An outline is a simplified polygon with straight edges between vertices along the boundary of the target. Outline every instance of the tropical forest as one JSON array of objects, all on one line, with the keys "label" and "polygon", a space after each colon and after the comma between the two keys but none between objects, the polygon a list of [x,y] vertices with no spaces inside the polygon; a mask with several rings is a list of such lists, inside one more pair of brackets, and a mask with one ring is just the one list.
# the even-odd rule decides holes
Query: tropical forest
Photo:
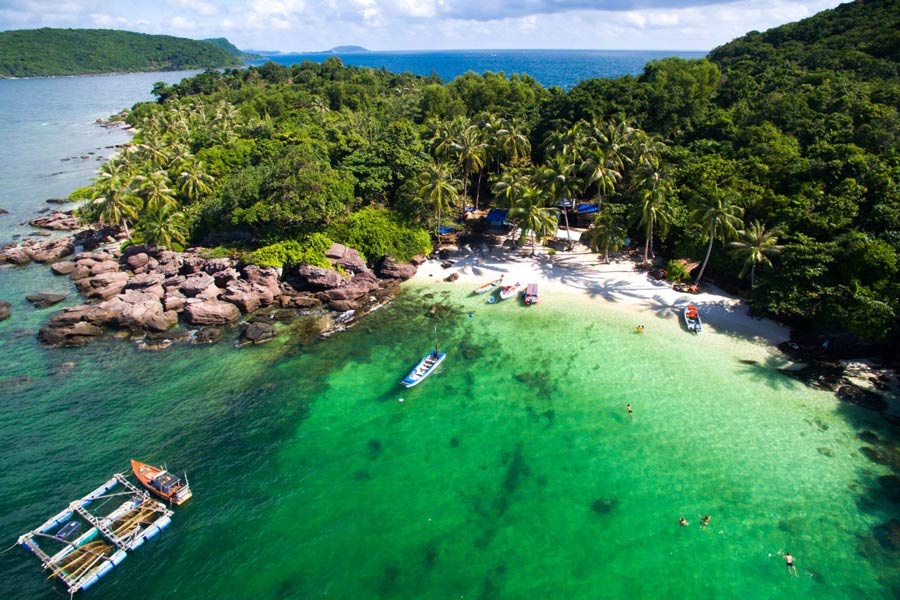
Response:
[{"label": "tropical forest", "polygon": [[[639,76],[586,80],[569,90],[546,88],[527,75],[470,72],[451,81],[343,65],[338,57],[286,67],[271,63],[243,69],[210,70],[174,85],[156,84],[156,102],[138,104],[124,117],[137,131],[132,144],[103,166],[93,185],[75,192],[72,199],[88,199],[81,217],[124,227],[133,241],[179,248],[199,243],[252,263],[289,269],[301,264],[328,266],[325,251],[334,241],[355,247],[369,261],[388,254],[402,260],[434,250],[441,234],[469,226],[459,217],[467,209],[505,208],[525,250],[575,223],[577,205],[593,205],[582,241],[604,257],[630,244],[646,263],[667,266],[668,277],[701,286],[707,281],[748,298],[754,314],[775,318],[796,328],[896,345],[900,296],[900,1],[849,3],[806,20],[738,38],[697,61],[672,58],[649,63]],[[699,266],[689,273],[677,259],[693,260]]]}]

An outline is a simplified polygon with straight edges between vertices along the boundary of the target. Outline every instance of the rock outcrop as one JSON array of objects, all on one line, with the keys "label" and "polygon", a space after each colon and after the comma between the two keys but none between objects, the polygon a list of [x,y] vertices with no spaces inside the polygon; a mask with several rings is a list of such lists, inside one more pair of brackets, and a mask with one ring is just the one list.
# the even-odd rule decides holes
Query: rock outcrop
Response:
[{"label": "rock outcrop", "polygon": [[220,325],[236,321],[240,316],[240,310],[233,304],[226,302],[212,299],[186,304],[182,313],[186,322],[191,325],[207,326],[208,325]]},{"label": "rock outcrop", "polygon": [[67,298],[68,294],[64,293],[46,292],[40,292],[33,294],[26,295],[26,300],[34,305],[35,307],[42,308],[57,304]]},{"label": "rock outcrop", "polygon": [[70,231],[78,229],[82,226],[79,218],[74,216],[69,213],[57,211],[50,214],[33,219],[29,221],[29,225],[36,228],[48,229],[58,231]]},{"label": "rock outcrop", "polygon": [[73,237],[61,237],[37,243],[28,243],[29,240],[22,244],[22,248],[31,260],[44,263],[49,262],[58,262],[61,258],[73,254],[75,249]]}]

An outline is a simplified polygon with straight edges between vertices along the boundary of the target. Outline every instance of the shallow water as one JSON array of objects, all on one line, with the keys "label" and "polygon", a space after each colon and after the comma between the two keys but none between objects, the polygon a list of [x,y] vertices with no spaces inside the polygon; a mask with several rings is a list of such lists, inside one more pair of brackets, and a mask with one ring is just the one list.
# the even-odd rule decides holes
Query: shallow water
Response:
[{"label": "shallow water", "polygon": [[[84,597],[209,598],[539,597],[608,598],[660,597],[891,598],[900,590],[900,561],[872,537],[872,528],[897,515],[887,470],[859,453],[858,430],[886,434],[877,415],[839,403],[832,394],[810,390],[776,371],[783,361],[766,347],[712,330],[691,337],[667,308],[638,314],[633,307],[548,290],[541,306],[526,308],[510,300],[493,305],[452,284],[407,285],[401,297],[344,334],[303,345],[286,334],[265,347],[236,349],[227,344],[146,354],[127,341],[108,339],[82,349],[46,349],[33,336],[55,309],[33,310],[22,297],[40,289],[71,289],[68,282],[35,267],[0,269],[0,298],[13,301],[13,317],[0,323],[0,490],[0,538],[3,547],[137,458],[187,470],[195,495],[164,533],[135,552]],[[61,590],[45,579],[34,556],[16,547],[0,556],[0,597],[57,598]],[[30,178],[0,161],[0,184],[21,176],[21,211],[34,210],[54,192],[54,178]],[[409,391],[397,383],[432,345],[434,327],[448,358],[432,377]],[[779,553],[788,549],[796,558],[800,577],[788,576]],[[101,146],[88,135],[72,144]],[[698,527],[702,514],[713,516],[708,529]],[[680,515],[692,522],[687,529],[676,525]],[[646,334],[633,333],[637,322],[647,325]]]}]

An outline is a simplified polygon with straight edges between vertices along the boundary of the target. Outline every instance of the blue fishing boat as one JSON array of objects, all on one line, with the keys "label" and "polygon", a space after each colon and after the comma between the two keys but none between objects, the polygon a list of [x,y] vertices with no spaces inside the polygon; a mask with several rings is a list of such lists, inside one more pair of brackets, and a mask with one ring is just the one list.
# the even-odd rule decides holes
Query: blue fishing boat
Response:
[{"label": "blue fishing boat", "polygon": [[431,374],[432,374],[439,364],[445,359],[446,355],[444,352],[440,352],[437,348],[421,360],[409,373],[402,381],[403,385],[408,388],[415,386]]}]

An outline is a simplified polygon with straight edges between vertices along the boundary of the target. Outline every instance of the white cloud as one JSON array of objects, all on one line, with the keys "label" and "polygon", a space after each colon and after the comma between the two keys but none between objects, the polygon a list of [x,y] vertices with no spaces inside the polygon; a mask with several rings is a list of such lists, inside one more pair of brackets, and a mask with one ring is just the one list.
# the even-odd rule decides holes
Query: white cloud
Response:
[{"label": "white cloud", "polygon": [[177,8],[186,9],[197,15],[206,16],[210,16],[218,14],[219,10],[216,5],[204,0],[170,0],[170,3]]},{"label": "white cloud", "polygon": [[92,24],[99,27],[108,27],[112,25],[116,20],[115,18],[109,15],[100,13],[93,13],[90,15]]},{"label": "white cloud", "polygon": [[174,29],[179,30],[191,30],[195,29],[197,24],[193,20],[180,16],[175,16],[168,20],[168,25]]}]

